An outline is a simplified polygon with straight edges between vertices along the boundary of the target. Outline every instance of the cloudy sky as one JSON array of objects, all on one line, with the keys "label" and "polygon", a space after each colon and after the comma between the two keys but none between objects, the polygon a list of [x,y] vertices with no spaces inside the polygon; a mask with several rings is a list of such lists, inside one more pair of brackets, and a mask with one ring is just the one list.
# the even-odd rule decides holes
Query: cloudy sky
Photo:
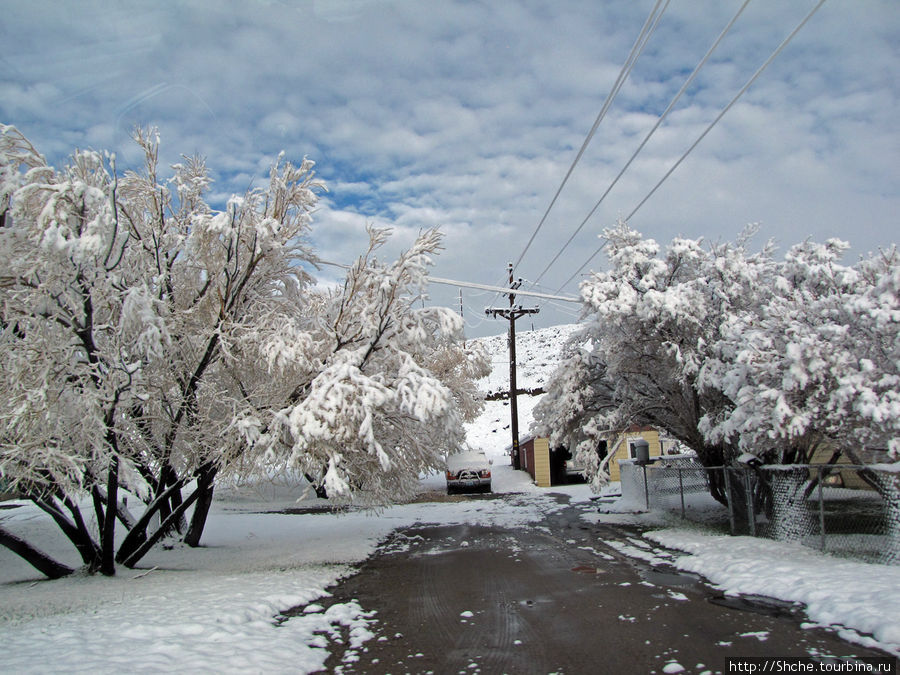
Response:
[{"label": "cloudy sky", "polygon": [[[165,162],[190,154],[205,155],[216,179],[215,200],[260,184],[279,150],[296,160],[309,155],[330,187],[315,218],[314,242],[322,259],[349,264],[364,248],[366,223],[392,226],[396,233],[386,257],[409,244],[419,230],[439,224],[447,236],[433,275],[483,284],[505,283],[505,265],[522,257],[516,273],[545,293],[575,296],[579,277],[560,288],[599,246],[598,232],[633,210],[810,10],[817,0],[752,0],[687,92],[590,219],[584,220],[741,4],[742,0],[673,0],[531,245],[525,250],[612,88],[656,0],[172,0],[168,2],[0,0],[0,122],[15,125],[56,165],[76,147],[116,151],[120,165],[137,159],[128,139],[135,124],[158,126]],[[828,0],[771,65],[630,221],[632,227],[664,243],[677,236],[733,239],[749,223],[760,223],[759,243],[773,237],[783,249],[805,238],[842,237],[853,245],[851,258],[896,242],[900,209],[900,131],[896,122],[900,85],[900,5],[894,0]],[[484,316],[485,306],[507,302],[493,293],[469,289],[462,292],[469,336],[501,333],[505,326]],[[535,327],[574,320],[577,304],[541,301]],[[458,307],[458,288],[433,285],[431,302]],[[581,223],[581,231],[551,267],[546,267]],[[323,283],[336,279],[341,270],[327,267],[319,275]],[[601,254],[585,270],[605,265]]]}]

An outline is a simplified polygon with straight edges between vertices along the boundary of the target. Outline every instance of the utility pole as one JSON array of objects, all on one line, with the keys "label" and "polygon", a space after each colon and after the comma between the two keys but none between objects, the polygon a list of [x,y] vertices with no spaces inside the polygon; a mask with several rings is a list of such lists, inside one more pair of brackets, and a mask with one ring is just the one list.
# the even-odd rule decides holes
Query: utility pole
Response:
[{"label": "utility pole", "polygon": [[508,340],[510,359],[510,388],[509,392],[510,400],[512,448],[512,463],[515,470],[520,469],[518,425],[516,369],[516,347],[515,320],[527,314],[535,314],[539,312],[539,308],[525,308],[515,305],[515,295],[514,291],[522,285],[522,278],[514,282],[513,271],[513,264],[509,262],[508,267],[510,293],[509,294],[509,309],[486,308],[485,313],[495,317],[499,316],[509,320],[509,329]]}]

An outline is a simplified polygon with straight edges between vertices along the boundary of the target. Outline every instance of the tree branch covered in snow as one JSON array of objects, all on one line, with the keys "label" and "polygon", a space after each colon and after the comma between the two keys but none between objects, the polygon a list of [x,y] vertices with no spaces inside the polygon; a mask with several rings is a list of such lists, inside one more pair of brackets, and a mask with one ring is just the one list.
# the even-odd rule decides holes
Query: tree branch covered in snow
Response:
[{"label": "tree branch covered in snow", "polygon": [[900,456],[900,290],[900,257],[895,249],[879,253],[850,268],[839,262],[848,245],[834,239],[820,245],[807,241],[792,248],[770,282],[771,290],[767,301],[753,311],[735,314],[726,321],[715,355],[704,367],[702,383],[723,391],[735,404],[727,415],[708,415],[701,426],[710,439],[733,439],[745,450],[779,463],[809,461],[813,449],[823,443],[852,454],[854,462],[866,462],[865,450],[889,449],[895,458]]},{"label": "tree branch covered in snow", "polygon": [[577,447],[582,460],[597,467],[596,441],[611,438],[631,425],[647,425],[662,429],[698,452],[701,461],[709,465],[721,464],[732,452],[727,445],[707,442],[699,428],[700,418],[708,412],[728,407],[729,402],[719,391],[699,388],[698,375],[712,345],[719,339],[719,328],[725,317],[754,302],[770,263],[767,249],[755,256],[747,253],[743,242],[705,246],[701,240],[674,239],[663,253],[658,245],[621,223],[605,232],[610,270],[593,274],[582,284],[581,291],[585,306],[586,328],[578,340],[587,345],[578,359],[577,383],[568,387],[587,387],[602,404],[581,412],[577,399],[570,402],[549,400],[547,405],[560,406],[574,428],[569,440],[574,440],[579,433],[587,437]]},{"label": "tree branch covered in snow", "polygon": [[481,408],[473,380],[487,372],[485,356],[461,345],[463,321],[447,308],[418,308],[432,257],[440,248],[440,234],[433,229],[422,233],[410,249],[389,265],[374,258],[388,233],[372,229],[369,250],[352,265],[341,292],[312,298],[313,303],[289,318],[282,314],[273,318],[280,328],[259,342],[260,356],[267,362],[270,376],[302,384],[282,393],[280,406],[267,407],[239,421],[241,431],[267,463],[282,463],[316,478],[332,498],[382,504],[413,492],[420,472],[442,468],[442,457],[464,445],[462,422],[473,418]]},{"label": "tree branch covered in snow", "polygon": [[[114,156],[76,151],[69,167],[51,168],[14,127],[0,127],[0,176],[5,217],[0,233],[0,376],[8,394],[0,404],[0,478],[47,510],[84,554],[87,567],[111,573],[116,518],[129,530],[115,557],[132,566],[155,541],[175,529],[192,546],[199,542],[218,475],[291,465],[323,482],[332,494],[380,502],[407,492],[420,471],[438,467],[441,455],[462,442],[460,421],[478,410],[472,380],[485,365],[460,343],[462,323],[449,309],[413,307],[424,291],[427,270],[440,247],[440,233],[428,229],[395,263],[382,263],[375,256],[389,232],[372,229],[370,248],[354,265],[341,292],[314,291],[307,269],[317,261],[306,240],[321,184],[307,158],[296,166],[279,156],[270,171],[268,185],[231,198],[220,212],[204,201],[212,180],[201,157],[185,157],[165,180],[158,173],[159,138],[154,130],[136,130],[135,140],[144,153],[144,169],[117,175]],[[144,501],[145,514],[134,518],[118,498],[119,484]],[[91,495],[96,531],[86,526],[77,498]]]},{"label": "tree branch covered in snow", "polygon": [[[793,247],[781,263],[773,259],[770,244],[757,254],[747,251],[748,232],[734,244],[705,245],[701,240],[674,239],[665,250],[621,223],[605,232],[610,270],[593,274],[581,286],[586,321],[583,331],[571,339],[569,354],[548,387],[548,395],[535,411],[538,432],[550,436],[552,443],[573,447],[597,485],[608,479],[596,453],[598,441],[612,438],[631,425],[648,425],[670,434],[695,451],[706,466],[731,462],[745,450],[773,462],[805,462],[822,441],[859,462],[868,459],[862,449],[888,449],[897,457],[900,425],[900,336],[900,274],[896,249],[881,253],[850,268],[838,263],[847,245],[833,240],[821,245],[809,242]],[[722,486],[712,485],[713,495],[724,500]]]}]

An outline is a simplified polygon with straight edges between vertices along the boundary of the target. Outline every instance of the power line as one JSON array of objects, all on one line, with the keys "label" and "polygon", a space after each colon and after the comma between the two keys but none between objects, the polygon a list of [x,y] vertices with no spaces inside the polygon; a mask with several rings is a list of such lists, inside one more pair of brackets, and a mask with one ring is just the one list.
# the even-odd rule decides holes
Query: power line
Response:
[{"label": "power line", "polygon": [[581,309],[565,306],[554,301],[546,300],[539,303],[543,307],[550,306],[558,312],[574,319],[580,318],[581,313]]},{"label": "power line", "polygon": [[629,75],[637,59],[649,40],[670,0],[658,0],[648,16],[637,39],[633,45],[631,51],[603,105],[597,117],[559,187],[522,252],[513,266],[514,271],[518,267],[544,223],[576,166],[580,160],[612,103]]},{"label": "power line", "polygon": [[[739,99],[786,46],[819,9],[824,4],[825,0],[820,0],[797,26],[782,42],[769,57],[725,107],[649,192],[634,208],[629,215],[624,218],[625,223],[629,221],[644,204],[668,178]],[[604,241],[591,255],[556,291],[558,293],[582,272],[585,267],[600,253],[605,245]]]},{"label": "power line", "polygon": [[[426,276],[426,282],[433,284],[449,285],[462,288],[468,288],[486,291],[496,291],[504,293],[509,293],[509,288],[502,287],[430,276]],[[556,294],[549,294],[532,291],[528,291],[516,290],[516,295],[520,295],[567,302],[580,303],[580,299],[570,296],[563,296]],[[317,263],[325,265],[332,266],[344,269],[351,269],[350,265],[320,260]]]},{"label": "power line", "polygon": [[[504,293],[509,293],[509,288],[505,288],[496,286],[460,281],[429,276],[425,278],[429,283],[450,285],[465,288],[470,288],[491,291],[496,291]],[[515,294],[552,300],[580,303],[580,300],[571,296],[565,296],[528,291],[516,290]]]},{"label": "power line", "polygon": [[690,85],[747,6],[751,0],[745,0],[735,15],[722,31],[712,45],[687,79],[627,162],[620,171],[594,206],[581,223],[536,279],[534,284],[541,280],[546,273],[565,251],[582,229],[633,162]]},{"label": "power line", "polygon": [[[581,312],[581,307],[573,307],[570,305],[565,305],[551,299],[539,299],[538,303],[540,307],[545,307],[550,306],[562,313],[575,317],[579,316]],[[530,290],[535,290],[544,293],[550,294],[552,289],[525,278],[524,282],[531,285]]]},{"label": "power line", "polygon": [[[513,266],[513,270],[517,269],[547,218],[568,180],[582,156],[614,99],[617,95],[631,71],[638,57],[642,52],[670,1],[657,0],[632,47],[628,56],[594,123],[588,133],[582,145],[550,203],[521,253]],[[502,294],[498,292],[492,300],[492,304]]]}]

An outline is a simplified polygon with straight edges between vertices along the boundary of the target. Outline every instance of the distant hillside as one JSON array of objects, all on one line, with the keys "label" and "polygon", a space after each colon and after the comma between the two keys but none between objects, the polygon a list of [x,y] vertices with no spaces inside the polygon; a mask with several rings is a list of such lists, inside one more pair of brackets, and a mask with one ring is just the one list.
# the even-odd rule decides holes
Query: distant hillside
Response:
[{"label": "distant hillside", "polygon": [[[533,389],[545,386],[558,364],[563,345],[572,333],[580,327],[576,324],[568,324],[531,331],[517,332],[517,384],[519,389]],[[478,419],[467,426],[467,441],[471,447],[484,450],[490,457],[501,457],[506,455],[511,444],[509,400],[486,401],[484,411]],[[479,389],[485,393],[508,391],[509,383],[509,354],[506,333],[495,336],[475,339],[487,350],[493,366],[492,374],[479,381]],[[518,398],[520,440],[529,436],[533,409],[541,397],[523,395]]]}]

